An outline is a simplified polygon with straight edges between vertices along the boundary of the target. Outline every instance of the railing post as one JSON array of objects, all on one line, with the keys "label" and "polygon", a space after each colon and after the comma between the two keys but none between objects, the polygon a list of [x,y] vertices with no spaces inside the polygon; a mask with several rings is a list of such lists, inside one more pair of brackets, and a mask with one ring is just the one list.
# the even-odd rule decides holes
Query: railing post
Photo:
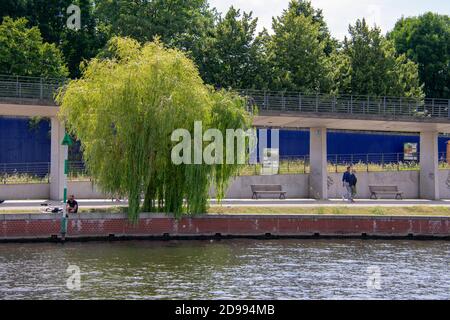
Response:
[{"label": "railing post", "polygon": [[383,115],[386,115],[386,96],[384,96],[383,99],[383,104],[384,110]]},{"label": "railing post", "polygon": [[369,112],[370,108],[370,97],[368,94],[367,99],[367,107],[365,109],[364,113],[371,113]]},{"label": "railing post", "polygon": [[366,154],[366,172],[369,172],[369,154]]},{"label": "railing post", "polygon": [[16,94],[18,98],[20,98],[19,85],[18,76],[16,76]]},{"label": "railing post", "polygon": [[432,110],[431,115],[433,118],[434,114],[434,108],[435,102],[434,104],[435,99],[433,97],[432,99]]},{"label": "railing post", "polygon": [[263,100],[264,98],[264,104],[263,104],[265,109],[267,109],[267,101],[266,90],[264,90],[264,95]]},{"label": "railing post", "polygon": [[301,93],[299,93],[299,111],[301,111],[302,107],[302,100]]},{"label": "railing post", "polygon": [[350,101],[350,114],[353,114],[353,97],[351,94]]},{"label": "railing post", "polygon": [[336,153],[335,166],[335,172],[338,173],[338,156]]},{"label": "railing post", "polygon": [[284,90],[281,94],[282,106],[282,110],[285,110],[285,105],[284,94]]},{"label": "railing post", "polygon": [[42,77],[40,77],[40,100],[44,99],[43,98],[43,84]]},{"label": "railing post", "polygon": [[336,112],[336,97],[337,96],[333,95],[333,112]]},{"label": "railing post", "polygon": [[319,112],[319,105],[318,94],[316,91],[316,112]]}]

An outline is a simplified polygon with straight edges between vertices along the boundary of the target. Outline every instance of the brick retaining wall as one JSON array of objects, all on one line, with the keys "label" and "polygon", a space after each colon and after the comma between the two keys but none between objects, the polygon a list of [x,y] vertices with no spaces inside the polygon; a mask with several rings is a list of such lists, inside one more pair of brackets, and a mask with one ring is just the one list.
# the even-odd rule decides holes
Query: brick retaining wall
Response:
[{"label": "brick retaining wall", "polygon": [[[268,234],[275,236],[348,236],[401,237],[414,236],[444,238],[450,238],[450,217],[388,217],[308,215],[211,215],[192,218],[183,218],[179,220],[162,215],[150,214],[142,214],[137,224],[131,224],[123,214],[88,214],[76,215],[69,217],[67,239],[100,237],[160,237],[164,236],[185,237],[215,236],[219,234],[223,236],[264,236]],[[54,215],[30,214],[2,214],[0,218],[0,240],[27,239],[48,239],[60,235],[60,218]]]}]

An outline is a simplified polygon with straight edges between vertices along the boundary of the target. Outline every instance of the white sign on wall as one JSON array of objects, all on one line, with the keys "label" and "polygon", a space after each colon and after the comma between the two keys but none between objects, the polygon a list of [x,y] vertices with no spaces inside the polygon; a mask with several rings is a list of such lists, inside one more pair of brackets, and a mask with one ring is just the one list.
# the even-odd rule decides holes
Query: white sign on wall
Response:
[{"label": "white sign on wall", "polygon": [[278,174],[279,170],[279,149],[277,148],[264,148],[263,153],[262,165],[261,170],[261,175],[271,175]]}]

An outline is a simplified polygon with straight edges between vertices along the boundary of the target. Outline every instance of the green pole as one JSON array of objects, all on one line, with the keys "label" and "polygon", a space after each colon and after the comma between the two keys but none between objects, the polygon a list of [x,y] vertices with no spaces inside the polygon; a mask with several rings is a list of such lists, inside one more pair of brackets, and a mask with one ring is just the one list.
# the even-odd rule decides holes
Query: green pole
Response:
[{"label": "green pole", "polygon": [[66,205],[67,201],[67,177],[69,169],[68,156],[68,148],[71,144],[72,146],[72,141],[70,137],[66,131],[63,141],[61,143],[62,147],[62,151],[64,154],[64,164],[63,187],[63,213],[61,219],[61,236],[62,240],[65,240],[65,236],[67,232],[67,223],[68,218]]}]

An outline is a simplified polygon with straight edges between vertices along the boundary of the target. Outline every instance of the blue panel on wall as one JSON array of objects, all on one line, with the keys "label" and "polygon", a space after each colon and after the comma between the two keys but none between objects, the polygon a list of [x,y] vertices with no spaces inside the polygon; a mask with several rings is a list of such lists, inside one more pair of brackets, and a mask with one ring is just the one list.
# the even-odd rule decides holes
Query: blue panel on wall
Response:
[{"label": "blue panel on wall", "polygon": [[36,128],[31,128],[29,124],[29,119],[25,118],[18,118],[0,117],[0,163],[13,163],[36,162],[50,162],[50,126],[48,121],[40,121]]},{"label": "blue panel on wall", "polygon": [[[403,147],[404,143],[410,142],[419,144],[420,140],[419,135],[403,134],[364,133],[347,132],[329,131],[327,134],[327,154],[336,154],[340,155],[349,154],[384,153],[403,153]],[[280,130],[280,155],[285,156],[301,156],[309,154],[309,131]],[[439,152],[446,152],[446,143],[450,138],[441,136],[438,140],[438,144]]]},{"label": "blue panel on wall", "polygon": [[[29,119],[23,118],[16,118],[0,117],[0,163],[50,162],[50,125],[48,121],[41,121],[36,128],[30,128]],[[420,143],[419,135],[409,135],[374,133],[362,133],[335,131],[329,131],[327,135],[327,146],[329,155],[335,155],[377,153],[403,153],[403,144],[407,142]],[[309,130],[280,130],[279,134],[280,140],[280,156],[304,156],[309,154]],[[446,143],[450,138],[441,136],[439,139],[439,152],[446,152]],[[269,130],[268,139],[269,148],[271,135]]]}]

